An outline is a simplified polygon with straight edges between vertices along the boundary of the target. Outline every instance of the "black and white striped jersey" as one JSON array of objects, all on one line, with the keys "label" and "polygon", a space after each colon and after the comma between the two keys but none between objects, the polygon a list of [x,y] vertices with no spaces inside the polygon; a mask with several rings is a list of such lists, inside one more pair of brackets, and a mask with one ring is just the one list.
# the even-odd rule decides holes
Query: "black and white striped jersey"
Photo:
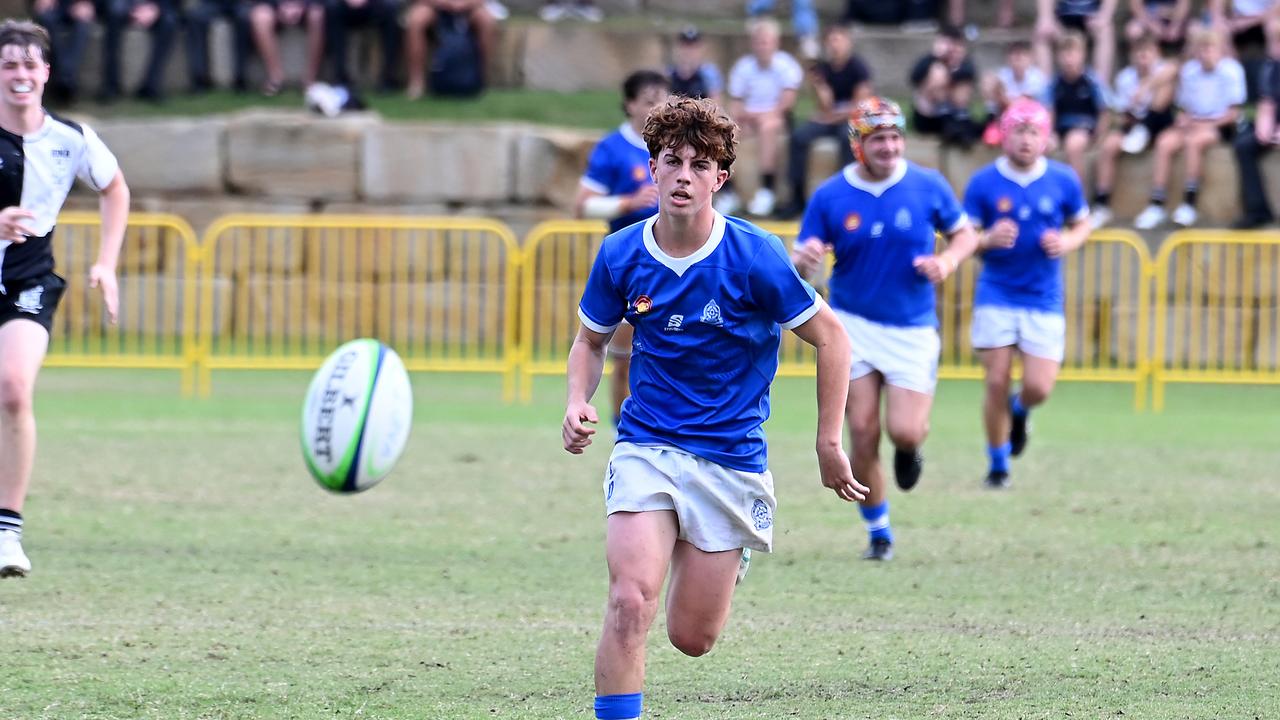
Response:
[{"label": "black and white striped jersey", "polygon": [[35,217],[24,222],[35,233],[24,242],[15,244],[6,240],[0,241],[0,285],[39,276],[52,271],[54,267],[51,239],[56,219],[77,176],[95,191],[102,191],[117,174],[118,161],[96,134],[88,127],[57,117],[46,111],[44,123],[36,132],[22,137],[0,127],[0,208],[18,206],[33,213]]}]

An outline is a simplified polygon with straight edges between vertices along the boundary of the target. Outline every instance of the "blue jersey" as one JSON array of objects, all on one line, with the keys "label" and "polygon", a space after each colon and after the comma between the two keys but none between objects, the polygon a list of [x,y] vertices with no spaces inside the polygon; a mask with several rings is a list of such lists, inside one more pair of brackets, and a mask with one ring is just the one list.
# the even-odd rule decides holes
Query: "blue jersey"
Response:
[{"label": "blue jersey", "polygon": [[[580,182],[584,187],[607,196],[633,194],[645,186],[652,183],[649,164],[650,154],[644,141],[627,122],[614,132],[603,138],[594,149],[589,159],[587,169]],[[618,217],[609,221],[610,232],[614,232],[656,214],[659,208],[656,204]]]},{"label": "blue jersey", "polygon": [[770,386],[777,369],[781,329],[792,329],[816,315],[821,305],[812,288],[798,276],[780,239],[747,222],[717,215],[706,245],[688,257],[674,259],[658,248],[652,230],[656,217],[606,237],[595,260],[578,311],[584,326],[601,333],[611,332],[624,318],[635,327],[630,372],[631,395],[622,406],[617,441],[674,447],[723,466],[747,472],[764,472],[768,466],[763,424],[770,412]]},{"label": "blue jersey", "polygon": [[917,256],[934,254],[937,231],[948,235],[962,228],[968,221],[950,187],[938,172],[902,160],[897,170],[882,182],[870,183],[858,176],[852,164],[817,188],[806,210],[798,237],[802,240],[816,237],[831,247],[836,261],[829,282],[832,307],[886,325],[910,327],[937,325],[935,288],[912,264]]},{"label": "blue jersey", "polygon": [[1061,259],[1049,257],[1040,246],[1040,238],[1046,230],[1060,230],[1066,225],[1083,220],[1089,214],[1081,184],[1073,169],[1061,162],[1042,159],[1029,172],[1021,173],[1014,169],[1006,158],[1002,157],[973,176],[965,192],[964,206],[976,225],[990,229],[1001,218],[1010,218],[1018,224],[1018,234],[1013,248],[987,249],[983,255],[983,268],[977,281],[975,306],[994,305],[1060,313],[1064,310]]}]

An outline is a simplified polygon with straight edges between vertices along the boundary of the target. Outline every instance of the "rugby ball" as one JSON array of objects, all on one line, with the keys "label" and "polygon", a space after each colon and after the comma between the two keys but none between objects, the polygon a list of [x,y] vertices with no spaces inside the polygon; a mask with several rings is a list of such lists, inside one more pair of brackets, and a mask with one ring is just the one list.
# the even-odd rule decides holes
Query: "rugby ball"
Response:
[{"label": "rugby ball", "polygon": [[347,342],[332,353],[314,375],[307,392],[301,417],[301,445],[306,464],[314,479],[325,489],[338,493],[356,493],[372,487],[390,472],[405,448],[412,422],[412,392],[406,369],[396,352],[378,340],[365,338]]}]

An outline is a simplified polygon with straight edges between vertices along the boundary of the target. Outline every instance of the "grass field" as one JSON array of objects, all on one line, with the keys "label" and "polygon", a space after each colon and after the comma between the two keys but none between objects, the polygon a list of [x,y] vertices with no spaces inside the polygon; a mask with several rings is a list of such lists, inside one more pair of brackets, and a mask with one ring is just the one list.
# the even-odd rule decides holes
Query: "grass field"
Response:
[{"label": "grass field", "polygon": [[[575,459],[559,449],[562,386],[545,380],[531,405],[502,405],[496,380],[416,375],[417,423],[402,464],[384,484],[358,497],[328,496],[306,476],[297,448],[297,417],[306,375],[218,373],[212,400],[180,399],[174,374],[46,370],[39,387],[41,449],[27,513],[27,548],[36,567],[31,578],[0,582],[0,628],[6,641],[0,678],[0,719],[160,718],[590,718],[592,660],[605,598],[600,485],[605,445]],[[866,542],[855,512],[819,487],[812,451],[812,381],[786,380],[776,390],[771,459],[780,497],[776,554],[757,557],[720,645],[707,657],[689,660],[667,645],[661,622],[651,634],[647,718],[1277,718],[1280,710],[1280,389],[1174,387],[1164,415],[1134,415],[1129,388],[1064,384],[1037,422],[1028,456],[1015,463],[1015,490],[998,495],[981,490],[984,456],[978,430],[976,383],[942,385],[921,487],[891,496],[899,557],[882,567],[855,560]]]}]

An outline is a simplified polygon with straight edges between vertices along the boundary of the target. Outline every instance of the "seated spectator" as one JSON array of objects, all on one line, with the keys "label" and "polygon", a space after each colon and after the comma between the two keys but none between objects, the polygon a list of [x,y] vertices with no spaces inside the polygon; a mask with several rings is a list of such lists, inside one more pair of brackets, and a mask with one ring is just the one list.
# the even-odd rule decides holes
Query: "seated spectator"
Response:
[{"label": "seated spectator", "polygon": [[848,0],[843,18],[844,22],[855,22],[880,25],[901,24],[901,30],[905,32],[935,32],[938,28],[938,0]]},{"label": "seated spectator", "polygon": [[[770,18],[759,18],[751,21],[750,30],[752,53],[739,59],[729,73],[730,116],[739,124],[744,136],[759,136],[761,185],[748,206],[748,212],[757,217],[769,216],[773,211],[776,200],[774,192],[779,155],[778,144],[787,125],[789,113],[795,103],[798,89],[803,81],[804,71],[793,57],[779,49],[780,32],[778,24]],[[740,202],[733,190],[723,188],[718,194],[717,210],[726,215],[735,213]]]},{"label": "seated spectator", "polygon": [[552,0],[544,3],[539,13],[540,18],[547,22],[556,22],[567,19],[578,19],[590,22],[601,22],[604,17],[603,12],[598,8],[593,0],[573,0],[566,2]]},{"label": "seated spectator", "polygon": [[[409,8],[405,17],[405,59],[408,79],[406,93],[411,100],[421,97],[425,89],[428,64],[428,36],[433,33],[437,42],[436,55],[429,61],[436,71],[434,75],[437,81],[432,88],[433,92],[456,95],[474,95],[483,87],[486,63],[496,45],[497,20],[484,0],[416,0]],[[470,36],[470,46],[462,39]],[[455,69],[446,66],[451,64],[459,66]]]},{"label": "seated spectator", "polygon": [[1054,129],[1066,159],[1080,178],[1086,177],[1086,152],[1094,139],[1105,136],[1108,114],[1103,87],[1086,71],[1086,43],[1083,35],[1075,30],[1062,34],[1058,43],[1057,56],[1057,74],[1049,86],[1049,104],[1054,115]]},{"label": "seated spectator", "polygon": [[1116,173],[1116,162],[1120,153],[1137,154],[1146,148],[1151,138],[1155,137],[1174,124],[1173,103],[1178,70],[1177,62],[1162,60],[1160,53],[1160,42],[1154,34],[1144,34],[1135,39],[1130,46],[1130,65],[1117,74],[1111,106],[1118,119],[1117,125],[1105,135],[1095,161],[1095,196],[1089,219],[1094,230],[1103,227],[1114,217],[1109,206]]},{"label": "seated spectator", "polygon": [[1048,79],[1043,71],[1033,63],[1031,42],[1023,40],[1010,43],[1006,49],[1006,64],[997,70],[995,74],[986,77],[983,82],[983,94],[988,115],[983,137],[984,142],[998,147],[1002,142],[999,119],[1007,107],[1015,100],[1024,97],[1039,101],[1044,98],[1048,87]]},{"label": "seated spectator", "polygon": [[266,77],[262,90],[264,95],[273,96],[279,93],[285,81],[285,75],[276,32],[285,28],[298,27],[304,28],[306,33],[307,58],[301,81],[303,88],[309,87],[317,80],[323,58],[325,35],[324,7],[321,0],[255,0],[249,11],[249,24],[254,44],[263,63]]},{"label": "seated spectator", "polygon": [[976,70],[968,55],[968,47],[962,31],[955,28],[944,28],[935,39],[931,53],[919,59],[913,67],[909,78],[913,88],[912,106],[914,130],[920,134],[940,136],[944,141],[967,146],[977,138],[978,130],[971,118],[969,109],[976,79]]},{"label": "seated spectator", "polygon": [[[947,0],[948,23],[954,27],[968,27],[972,25],[966,15],[966,0]],[[1013,26],[1015,19],[1015,0],[998,0],[995,21],[997,28],[1008,29]]]},{"label": "seated spectator", "polygon": [[247,90],[247,63],[250,55],[249,16],[250,5],[247,0],[199,0],[188,11],[185,18],[187,34],[186,40],[188,68],[192,92],[205,92],[213,87],[208,48],[210,28],[214,19],[223,18],[229,21],[232,30],[233,88],[238,91]]},{"label": "seated spectator", "polygon": [[1280,13],[1280,0],[1225,0],[1210,0],[1210,15],[1213,26],[1228,33],[1231,41],[1224,46],[1225,53],[1238,59],[1245,71],[1247,87],[1250,99],[1254,99],[1258,85],[1258,76],[1266,43],[1266,20],[1269,15]]},{"label": "seated spectator", "polygon": [[98,95],[99,102],[111,102],[121,94],[121,46],[124,29],[131,27],[146,30],[150,33],[151,46],[144,77],[136,93],[137,98],[156,101],[162,98],[163,76],[178,28],[178,12],[173,0],[105,0],[103,7],[104,38],[103,43],[103,79]]},{"label": "seated spectator", "polygon": [[1237,229],[1254,229],[1274,222],[1275,217],[1268,201],[1267,190],[1260,168],[1261,157],[1280,144],[1280,16],[1274,16],[1268,20],[1267,35],[1268,56],[1261,69],[1259,94],[1254,123],[1238,134],[1235,143],[1235,152],[1238,164],[1243,208],[1243,214],[1232,226]]},{"label": "seated spectator", "polygon": [[[814,60],[818,58],[820,51],[818,36],[819,32],[818,18],[813,6],[813,0],[791,0],[793,22],[792,29],[797,37],[800,56],[806,60]],[[775,4],[775,0],[746,0],[746,11],[748,19],[772,14]]]},{"label": "seated spectator", "polygon": [[791,202],[777,213],[781,219],[792,219],[802,214],[807,197],[806,186],[809,155],[813,142],[826,136],[835,139],[840,150],[842,167],[854,161],[849,136],[848,117],[854,103],[872,95],[871,73],[861,58],[854,54],[854,40],[850,29],[843,25],[833,25],[826,31],[825,44],[826,58],[815,65],[809,74],[816,98],[815,114],[802,125],[792,131],[790,136],[788,170],[791,192]]},{"label": "seated spectator", "polygon": [[1108,78],[1112,77],[1116,39],[1113,24],[1117,0],[1037,0],[1037,15],[1034,36],[1038,64],[1047,71],[1051,66],[1051,50],[1065,30],[1075,30],[1085,34],[1092,43],[1092,69],[1097,77]]},{"label": "seated spectator", "polygon": [[333,67],[333,74],[337,85],[351,87],[353,82],[348,66],[348,36],[352,30],[372,25],[378,29],[382,57],[378,85],[379,91],[388,92],[397,88],[396,74],[401,58],[400,52],[401,30],[398,20],[398,0],[333,0],[325,9],[326,38],[325,43],[326,53]]},{"label": "seated spectator", "polygon": [[49,85],[51,101],[56,104],[74,102],[79,89],[78,78],[80,65],[91,34],[96,15],[94,3],[90,0],[35,0],[32,9],[33,18],[49,32],[53,55],[52,74]]},{"label": "seated spectator", "polygon": [[1175,210],[1171,218],[1175,224],[1185,227],[1195,224],[1197,217],[1196,205],[1204,154],[1210,146],[1220,141],[1232,141],[1240,107],[1246,100],[1245,73],[1238,61],[1224,55],[1224,40],[1219,32],[1209,29],[1193,31],[1189,38],[1191,57],[1180,69],[1176,103],[1181,112],[1173,126],[1165,130],[1156,138],[1153,173],[1153,186],[1150,204],[1135,220],[1135,227],[1145,230],[1154,228],[1165,221],[1166,186],[1173,155],[1184,150],[1185,180],[1183,201]]},{"label": "seated spectator", "polygon": [[723,78],[717,66],[713,63],[706,61],[706,49],[700,32],[696,27],[688,26],[679,34],[673,53],[673,63],[668,67],[667,74],[671,84],[670,93],[698,99],[707,98],[719,105],[723,88]]},{"label": "seated spectator", "polygon": [[1125,26],[1125,38],[1131,45],[1146,35],[1154,37],[1161,46],[1174,51],[1180,51],[1184,42],[1191,9],[1191,0],[1129,0],[1130,17]]}]

